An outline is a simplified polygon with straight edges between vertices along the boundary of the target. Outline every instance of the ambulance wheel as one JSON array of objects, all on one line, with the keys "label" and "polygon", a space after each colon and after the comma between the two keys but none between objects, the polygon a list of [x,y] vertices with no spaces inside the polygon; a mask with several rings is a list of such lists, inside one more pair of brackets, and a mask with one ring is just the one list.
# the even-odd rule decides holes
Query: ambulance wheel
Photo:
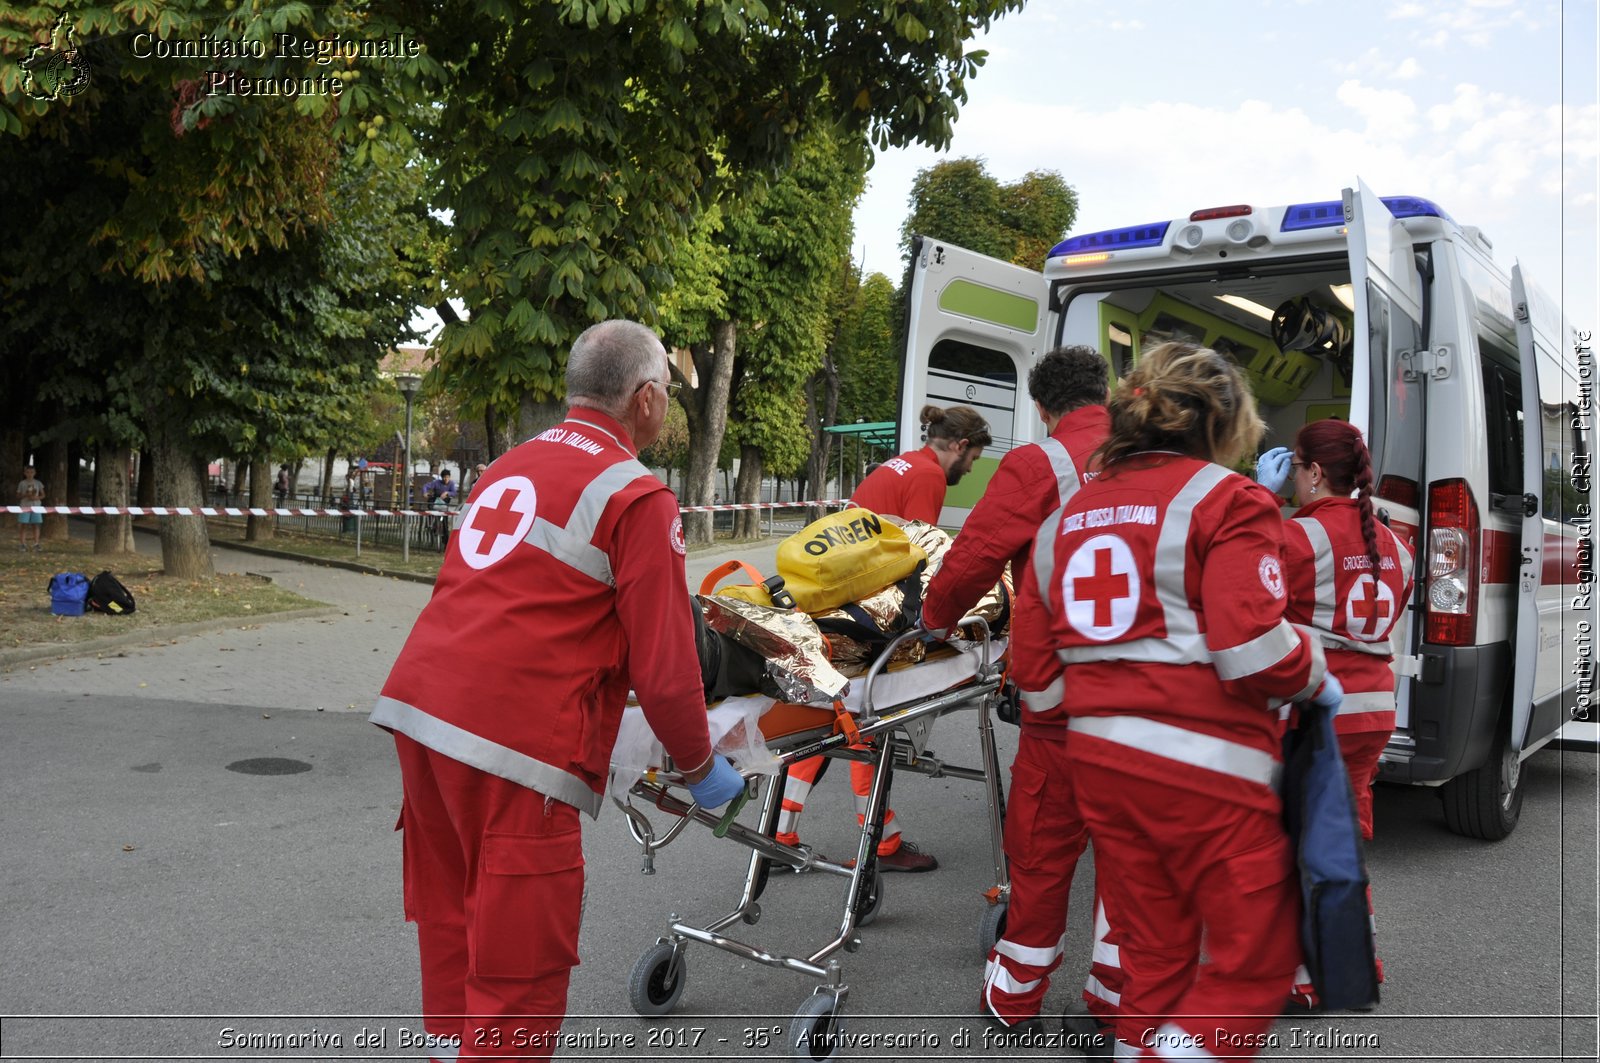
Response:
[{"label": "ambulance wheel", "polygon": [[686,980],[686,957],[680,954],[674,963],[674,947],[669,943],[658,943],[647,950],[634,965],[629,981],[630,1002],[637,1013],[643,1016],[659,1016],[669,1013],[681,998]]},{"label": "ambulance wheel", "polygon": [[979,933],[978,937],[982,955],[986,959],[1005,932],[1008,902],[1003,900],[995,904],[987,905],[980,920]]},{"label": "ambulance wheel", "polygon": [[1447,826],[1455,833],[1483,840],[1498,841],[1510,835],[1518,822],[1525,792],[1518,751],[1511,747],[1508,725],[1503,720],[1497,725],[1496,736],[1488,758],[1480,767],[1449,780],[1440,790]]},{"label": "ambulance wheel", "polygon": [[842,1047],[839,1036],[844,1030],[842,1010],[836,997],[825,991],[810,996],[798,1010],[790,1026],[789,1042],[791,1054],[795,1058],[817,1061],[842,1059]]},{"label": "ambulance wheel", "polygon": [[875,874],[872,881],[867,890],[866,901],[865,905],[857,915],[856,926],[865,927],[872,925],[883,912],[884,880],[882,874]]}]

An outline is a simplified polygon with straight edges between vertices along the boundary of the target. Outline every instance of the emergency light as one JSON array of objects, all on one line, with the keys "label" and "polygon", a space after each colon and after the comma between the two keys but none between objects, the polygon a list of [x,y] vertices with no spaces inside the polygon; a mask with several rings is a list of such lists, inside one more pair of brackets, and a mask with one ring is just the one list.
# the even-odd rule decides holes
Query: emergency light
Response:
[{"label": "emergency light", "polygon": [[[1330,200],[1289,206],[1285,210],[1279,231],[1290,232],[1343,225],[1344,220],[1342,200]],[[1449,215],[1436,204],[1424,198],[1411,196],[1380,197],[1396,219],[1415,217],[1436,217],[1453,222]]]},{"label": "emergency light", "polygon": [[1070,237],[1054,247],[1049,253],[1050,258],[1087,252],[1123,250],[1159,246],[1164,242],[1170,222],[1162,222],[1102,231]]}]

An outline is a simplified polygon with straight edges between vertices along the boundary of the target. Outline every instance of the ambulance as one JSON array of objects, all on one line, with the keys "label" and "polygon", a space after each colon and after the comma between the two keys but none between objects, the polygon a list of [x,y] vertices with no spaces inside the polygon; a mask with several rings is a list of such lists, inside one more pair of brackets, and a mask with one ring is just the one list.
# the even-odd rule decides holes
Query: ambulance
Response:
[{"label": "ambulance", "polygon": [[1115,377],[1128,373],[1143,351],[1171,338],[1203,343],[1235,361],[1249,381],[1270,430],[1262,446],[1290,445],[1300,425],[1332,416],[1352,421],[1367,436],[1378,478],[1373,500],[1380,518],[1410,543],[1417,561],[1415,593],[1397,630],[1398,724],[1379,766],[1383,781],[1438,787],[1450,829],[1483,840],[1507,837],[1521,815],[1523,761],[1553,740],[1568,721],[1592,719],[1591,368],[1552,300],[1529,282],[1520,266],[1497,266],[1489,237],[1423,197],[1377,197],[1359,180],[1338,199],[1264,208],[1241,204],[1201,208],[1184,217],[1071,236],[1050,251],[1042,274],[922,236],[913,241],[898,422],[902,450],[920,446],[918,412],[924,403],[972,405],[987,417],[997,444],[949,495],[941,523],[958,528],[1003,452],[1043,436],[1025,386],[1032,362],[1059,344],[1087,344],[1103,352]]}]

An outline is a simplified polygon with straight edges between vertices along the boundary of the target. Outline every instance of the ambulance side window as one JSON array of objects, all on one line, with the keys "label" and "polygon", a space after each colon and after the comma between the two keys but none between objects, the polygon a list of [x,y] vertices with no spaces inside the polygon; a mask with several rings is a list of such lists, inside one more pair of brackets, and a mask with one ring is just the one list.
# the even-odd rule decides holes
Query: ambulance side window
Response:
[{"label": "ambulance side window", "polygon": [[1489,351],[1498,350],[1498,346],[1485,337],[1479,336],[1480,348],[1483,353],[1483,379],[1485,394],[1485,411],[1488,434],[1487,446],[1490,491],[1504,495],[1520,495],[1523,490],[1523,415],[1520,375],[1517,370],[1487,356]]}]

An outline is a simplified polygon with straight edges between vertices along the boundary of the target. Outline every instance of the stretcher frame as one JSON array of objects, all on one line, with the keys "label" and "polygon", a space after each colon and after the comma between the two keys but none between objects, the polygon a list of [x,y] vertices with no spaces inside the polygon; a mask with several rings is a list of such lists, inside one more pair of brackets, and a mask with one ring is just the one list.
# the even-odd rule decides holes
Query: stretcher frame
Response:
[{"label": "stretcher frame", "polygon": [[[1009,903],[1010,882],[1003,844],[1004,797],[992,713],[1004,682],[1003,669],[993,656],[988,623],[973,615],[959,626],[976,629],[979,660],[975,675],[939,692],[880,709],[873,704],[873,685],[901,645],[928,634],[921,628],[898,635],[873,662],[863,680],[861,712],[854,717],[854,732],[839,729],[827,709],[827,724],[769,741],[769,748],[779,755],[780,768],[774,776],[746,773],[748,799],[766,786],[755,828],[735,821],[741,799],[726,812],[707,810],[678,793],[687,789],[682,774],[670,766],[650,772],[633,784],[625,798],[614,797],[644,855],[642,874],[654,874],[654,854],[668,846],[694,821],[751,850],[739,901],[731,911],[701,926],[670,913],[668,932],[640,957],[629,983],[634,1010],[651,1016],[669,1013],[682,992],[686,949],[694,941],[750,961],[816,978],[822,982],[802,1005],[789,1029],[789,1049],[804,1058],[833,1058],[817,1052],[837,1028],[849,991],[837,953],[861,949],[859,929],[873,922],[882,905],[883,885],[876,860],[894,774],[903,771],[935,778],[959,778],[986,784],[994,885],[983,893],[988,903],[979,934],[992,939]],[[852,866],[827,860],[805,845],[786,845],[775,839],[789,767],[815,755],[874,764],[876,770]],[[762,916],[759,902],[773,864],[848,878],[837,933],[805,957],[772,952],[726,935],[726,929],[739,921],[754,926]],[[976,768],[948,764],[925,747],[932,722],[939,715],[975,707],[983,765]],[[678,820],[658,837],[648,816],[631,802],[636,795]]]}]

